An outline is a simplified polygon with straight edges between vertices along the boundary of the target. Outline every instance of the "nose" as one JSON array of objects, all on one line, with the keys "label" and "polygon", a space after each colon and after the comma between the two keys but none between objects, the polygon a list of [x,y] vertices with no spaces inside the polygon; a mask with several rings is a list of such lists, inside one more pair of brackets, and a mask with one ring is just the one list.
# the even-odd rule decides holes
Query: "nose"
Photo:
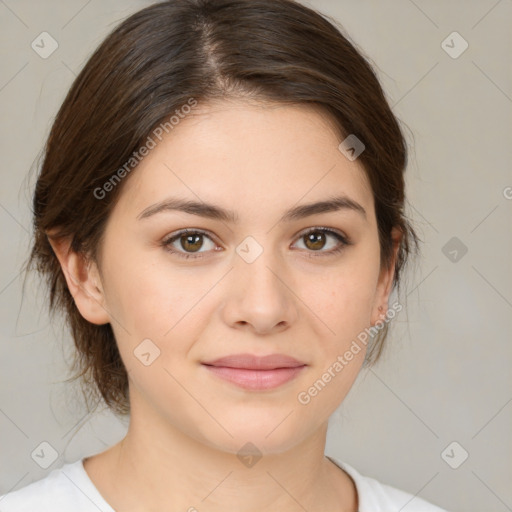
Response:
[{"label": "nose", "polygon": [[225,289],[225,297],[222,314],[224,321],[231,327],[239,329],[251,330],[256,334],[268,334],[285,330],[295,323],[298,317],[297,291],[293,291],[293,283],[289,272],[284,269],[284,265],[277,258],[272,255],[270,250],[265,250],[251,263],[236,255],[234,261],[234,267],[229,276],[229,281]]}]

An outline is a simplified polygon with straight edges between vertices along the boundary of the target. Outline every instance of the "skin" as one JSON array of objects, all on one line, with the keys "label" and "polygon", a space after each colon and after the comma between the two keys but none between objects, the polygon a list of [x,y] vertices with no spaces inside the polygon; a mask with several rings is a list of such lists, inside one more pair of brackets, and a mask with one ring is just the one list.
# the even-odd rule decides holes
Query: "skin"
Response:
[{"label": "skin", "polygon": [[[94,484],[114,509],[121,511],[221,510],[268,511],[336,510],[357,511],[357,493],[351,478],[324,456],[328,419],[348,393],[364,361],[363,349],[305,406],[296,399],[300,391],[307,391],[351,344],[358,334],[383,317],[379,307],[386,311],[392,283],[394,262],[387,268],[380,267],[378,234],[372,191],[359,160],[349,161],[338,149],[341,138],[327,116],[310,107],[228,100],[199,106],[157,145],[124,182],[119,200],[108,221],[98,264],[86,261],[82,256],[69,251],[69,241],[52,241],[78,309],[88,321],[97,324],[111,323],[129,376],[131,415],[127,437],[106,451],[86,459],[84,466]],[[213,375],[199,363],[235,353],[271,354],[280,353],[293,356],[309,365],[293,380],[273,390],[246,391]],[[141,211],[171,196],[217,204],[238,214],[238,224],[168,210],[140,220]],[[332,198],[333,193],[346,195],[364,207],[367,217],[348,209],[317,214],[280,224],[277,220],[291,207]],[[200,254],[203,258],[185,259],[167,251],[161,242],[184,227],[209,232],[197,253],[178,238],[172,246],[182,253]],[[353,243],[337,254],[328,254],[341,243],[329,233],[323,242],[309,243],[303,233],[307,228],[327,227],[344,234]],[[143,339],[151,339],[161,354],[147,367],[133,353]],[[250,264],[238,255],[235,249],[250,235],[264,251]],[[236,453],[249,441],[264,455],[252,468],[241,463]],[[395,258],[399,239],[394,232]]]}]

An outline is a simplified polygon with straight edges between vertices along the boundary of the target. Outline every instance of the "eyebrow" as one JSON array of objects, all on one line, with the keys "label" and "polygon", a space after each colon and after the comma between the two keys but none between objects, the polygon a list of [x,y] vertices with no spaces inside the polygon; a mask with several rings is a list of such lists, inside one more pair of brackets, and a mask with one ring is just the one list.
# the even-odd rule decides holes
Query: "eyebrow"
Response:
[{"label": "eyebrow", "polygon": [[[139,220],[147,218],[162,212],[171,211],[178,211],[211,219],[234,223],[238,223],[238,215],[234,211],[225,209],[216,205],[207,203],[171,197],[150,206],[143,210],[137,217]],[[290,209],[284,213],[278,222],[288,222],[305,218],[312,215],[343,210],[348,211],[354,211],[367,219],[365,210],[361,204],[346,196],[342,195],[321,201],[297,206]]]}]

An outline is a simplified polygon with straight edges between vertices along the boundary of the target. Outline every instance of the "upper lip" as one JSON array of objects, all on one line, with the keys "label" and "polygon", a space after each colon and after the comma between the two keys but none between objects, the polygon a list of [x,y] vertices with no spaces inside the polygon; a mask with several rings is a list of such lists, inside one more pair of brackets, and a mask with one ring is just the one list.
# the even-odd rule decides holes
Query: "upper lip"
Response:
[{"label": "upper lip", "polygon": [[290,356],[283,354],[273,354],[262,357],[250,354],[235,354],[211,361],[203,362],[202,364],[213,366],[258,370],[268,370],[280,368],[289,368],[305,366],[305,364]]}]

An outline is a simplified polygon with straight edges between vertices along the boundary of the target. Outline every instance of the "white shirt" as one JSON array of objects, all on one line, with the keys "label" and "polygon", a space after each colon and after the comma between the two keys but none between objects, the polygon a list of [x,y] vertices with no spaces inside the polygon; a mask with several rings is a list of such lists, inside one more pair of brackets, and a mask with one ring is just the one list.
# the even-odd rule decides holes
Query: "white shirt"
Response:
[{"label": "white shirt", "polygon": [[[60,469],[55,469],[44,478],[13,492],[0,496],[0,512],[115,512],[113,508],[107,503],[90,479],[83,465],[83,458],[73,463],[66,463]],[[363,476],[349,465],[329,456],[327,457],[349,474],[355,482],[359,503],[358,512],[446,512],[446,511],[410,494],[379,482],[374,479]]]}]

